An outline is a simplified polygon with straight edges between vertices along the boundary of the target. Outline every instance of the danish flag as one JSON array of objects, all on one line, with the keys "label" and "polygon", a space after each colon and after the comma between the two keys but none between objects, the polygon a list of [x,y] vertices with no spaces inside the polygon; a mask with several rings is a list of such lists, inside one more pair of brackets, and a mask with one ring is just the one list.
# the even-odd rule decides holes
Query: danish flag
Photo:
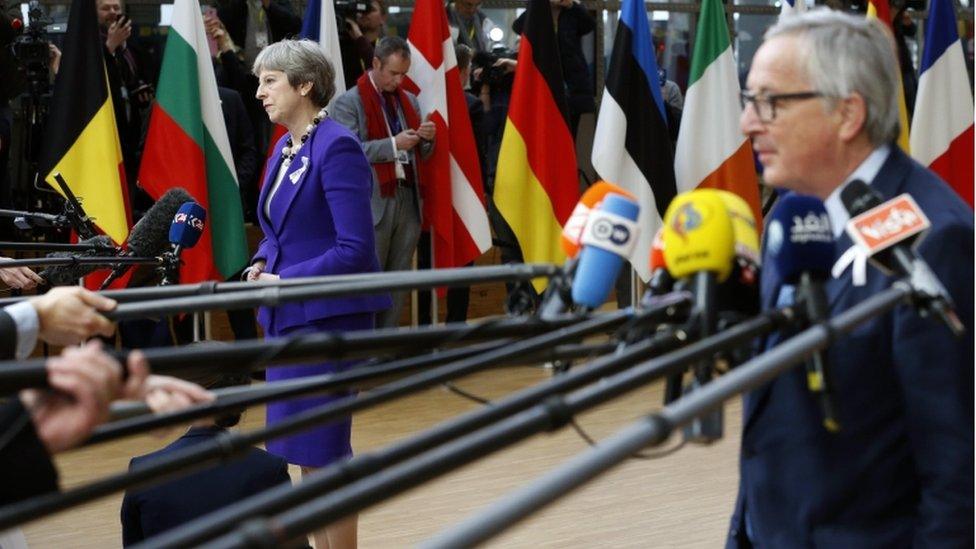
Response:
[{"label": "danish flag", "polygon": [[402,87],[417,95],[421,109],[437,127],[434,152],[426,162],[419,163],[425,222],[432,234],[433,264],[437,268],[462,266],[472,261],[490,248],[492,243],[476,146],[464,92],[462,88],[444,6],[440,0],[417,0],[408,36],[411,52],[411,65]]}]

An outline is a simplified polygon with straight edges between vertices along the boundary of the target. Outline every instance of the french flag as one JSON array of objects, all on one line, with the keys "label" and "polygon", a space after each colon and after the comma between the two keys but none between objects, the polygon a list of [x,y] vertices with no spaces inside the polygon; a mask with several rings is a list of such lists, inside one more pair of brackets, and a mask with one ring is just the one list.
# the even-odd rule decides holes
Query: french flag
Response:
[{"label": "french flag", "polygon": [[974,198],[974,138],[973,97],[969,85],[962,44],[957,33],[957,22],[951,0],[931,0],[925,38],[915,110],[912,122],[910,146],[912,157],[938,174],[972,207]]}]

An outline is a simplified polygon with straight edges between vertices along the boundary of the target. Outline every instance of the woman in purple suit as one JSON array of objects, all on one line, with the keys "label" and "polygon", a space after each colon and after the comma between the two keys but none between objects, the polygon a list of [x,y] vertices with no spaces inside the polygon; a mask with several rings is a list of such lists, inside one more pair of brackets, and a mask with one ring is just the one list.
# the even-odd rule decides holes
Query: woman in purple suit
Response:
[{"label": "woman in purple suit", "polygon": [[[258,202],[258,217],[264,236],[247,274],[248,281],[371,272],[379,271],[370,205],[372,182],[369,164],[357,139],[346,128],[328,118],[325,107],[334,94],[334,69],[317,44],[308,40],[285,40],[266,47],[255,60],[253,71],[259,80],[257,95],[272,122],[283,125],[289,132],[274,147]],[[361,296],[314,300],[259,309],[258,319],[269,338],[329,331],[370,330],[374,325],[374,313],[390,306],[389,296]],[[267,450],[301,467],[304,474],[350,456],[350,419],[268,442]],[[353,516],[330,526],[314,535],[317,547],[355,547],[357,519]],[[325,363],[269,368],[266,375],[269,382],[334,372],[347,367],[349,363]],[[326,403],[336,397],[315,397],[268,404],[267,411],[268,424]]]}]

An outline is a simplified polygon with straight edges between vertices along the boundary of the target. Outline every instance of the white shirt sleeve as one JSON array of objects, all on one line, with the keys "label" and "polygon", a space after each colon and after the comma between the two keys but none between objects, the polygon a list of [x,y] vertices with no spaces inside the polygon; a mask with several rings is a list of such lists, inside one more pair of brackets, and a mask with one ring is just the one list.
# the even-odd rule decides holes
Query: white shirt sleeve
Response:
[{"label": "white shirt sleeve", "polygon": [[16,360],[22,360],[28,357],[31,353],[36,345],[39,332],[39,318],[36,311],[33,306],[29,301],[23,301],[6,307],[5,306],[4,311],[11,316],[15,324],[17,332],[17,341],[15,353]]}]

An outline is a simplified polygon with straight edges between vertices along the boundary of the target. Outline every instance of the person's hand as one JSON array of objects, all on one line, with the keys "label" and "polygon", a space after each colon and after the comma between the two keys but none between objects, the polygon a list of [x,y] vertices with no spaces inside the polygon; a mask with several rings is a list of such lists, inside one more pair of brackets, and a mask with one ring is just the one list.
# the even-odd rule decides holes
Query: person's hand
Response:
[{"label": "person's hand", "polygon": [[416,130],[408,129],[402,131],[394,137],[397,150],[410,150],[418,144],[420,140],[420,136],[418,135]]},{"label": "person's hand", "polygon": [[112,336],[116,325],[98,312],[114,310],[117,303],[113,300],[77,286],[56,287],[43,295],[33,298],[29,301],[37,312],[40,324],[39,338],[49,343],[63,346],[77,344],[95,335]]},{"label": "person's hand", "polygon": [[35,431],[49,453],[53,454],[72,448],[87,438],[96,425],[105,421],[109,413],[109,404],[119,393],[122,386],[121,367],[113,358],[102,351],[100,342],[95,340],[81,347],[70,347],[65,349],[60,356],[49,358],[46,365],[50,390],[30,389],[21,391],[20,398],[25,408],[30,412]]},{"label": "person's hand", "polygon": [[266,261],[260,260],[252,264],[247,273],[246,281],[251,282],[257,281],[264,270],[266,266]]},{"label": "person's hand", "polygon": [[216,42],[220,53],[224,53],[230,51],[234,51],[235,45],[233,41],[222,22],[217,16],[210,14],[204,17],[205,21],[205,26],[208,33]]},{"label": "person's hand", "polygon": [[280,275],[272,274],[261,272],[256,280],[261,281],[275,281],[280,280]]},{"label": "person's hand", "polygon": [[131,36],[131,19],[121,16],[110,25],[107,31],[106,46],[110,53],[114,54],[119,47]]},{"label": "person's hand", "polygon": [[0,257],[0,280],[9,287],[15,289],[33,289],[39,284],[43,283],[45,280],[29,268],[25,267],[20,267],[2,268],[3,262],[13,260],[7,257]]},{"label": "person's hand", "polygon": [[492,65],[495,67],[503,67],[506,73],[511,73],[515,71],[517,67],[517,60],[504,58],[498,60]]},{"label": "person's hand", "polygon": [[128,356],[127,366],[129,374],[123,389],[121,398],[132,400],[143,400],[155,414],[178,411],[196,404],[209,402],[215,399],[215,395],[196,384],[170,376],[160,375],[151,375],[148,362],[143,354],[139,351],[134,351]]},{"label": "person's hand", "polygon": [[436,131],[436,125],[430,119],[430,115],[428,114],[418,128],[416,134],[422,139],[426,141],[430,141],[434,139]]},{"label": "person's hand", "polygon": [[56,75],[59,70],[62,54],[59,48],[52,43],[49,43],[49,67],[52,74]]},{"label": "person's hand", "polygon": [[345,18],[345,21],[347,24],[348,33],[352,39],[357,39],[363,35],[360,27],[356,21],[351,18]]}]

